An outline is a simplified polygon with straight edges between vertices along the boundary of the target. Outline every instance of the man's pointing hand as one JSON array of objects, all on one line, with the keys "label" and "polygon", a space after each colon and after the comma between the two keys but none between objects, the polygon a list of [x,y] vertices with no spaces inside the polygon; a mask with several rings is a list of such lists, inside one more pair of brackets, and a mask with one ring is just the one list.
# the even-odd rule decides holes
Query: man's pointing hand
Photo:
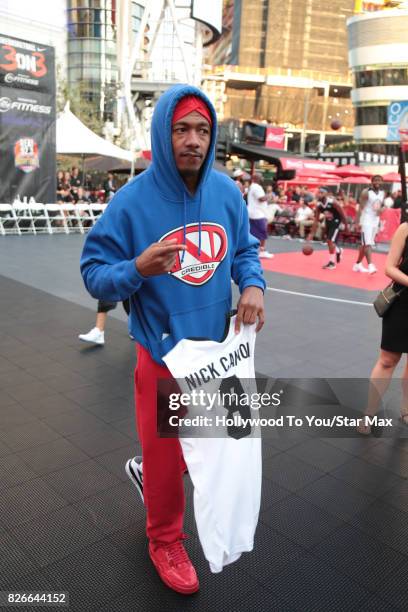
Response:
[{"label": "man's pointing hand", "polygon": [[169,272],[173,267],[176,261],[177,254],[179,251],[186,250],[186,246],[182,244],[178,244],[176,239],[172,239],[152,244],[138,256],[135,262],[136,269],[141,275],[146,277],[163,274]]}]

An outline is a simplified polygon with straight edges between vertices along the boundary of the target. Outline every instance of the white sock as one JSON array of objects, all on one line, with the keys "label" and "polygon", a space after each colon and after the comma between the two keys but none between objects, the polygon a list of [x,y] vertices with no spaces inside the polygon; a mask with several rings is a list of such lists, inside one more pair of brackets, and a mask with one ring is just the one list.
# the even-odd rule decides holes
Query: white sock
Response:
[{"label": "white sock", "polygon": [[336,254],[330,254],[329,259],[330,262],[335,263],[336,256],[334,255]]}]

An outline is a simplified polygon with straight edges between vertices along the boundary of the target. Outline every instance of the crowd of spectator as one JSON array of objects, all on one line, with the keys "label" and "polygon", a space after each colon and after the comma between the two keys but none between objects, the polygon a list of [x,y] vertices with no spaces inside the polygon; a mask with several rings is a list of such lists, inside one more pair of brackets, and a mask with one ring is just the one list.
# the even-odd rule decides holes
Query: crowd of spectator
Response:
[{"label": "crowd of spectator", "polygon": [[[316,197],[317,188],[310,188],[306,186],[288,186],[286,190],[282,184],[276,183],[265,184],[264,187],[267,198],[267,217],[269,233],[289,239],[297,237],[301,240],[306,238],[308,232],[313,224],[315,210],[317,203]],[[337,191],[333,188],[332,195],[344,211],[349,227],[347,239],[351,242],[357,240],[358,233],[355,221],[358,209],[358,203],[356,199],[341,189]],[[402,199],[401,190],[387,192],[384,203],[387,208],[401,208]],[[244,173],[240,171],[235,171],[233,177],[245,200],[246,200],[250,184],[250,180],[244,180]],[[325,225],[323,216],[313,239],[325,241],[324,231]]]},{"label": "crowd of spectator", "polygon": [[104,181],[96,183],[92,181],[91,175],[87,174],[83,176],[78,167],[74,167],[69,171],[58,171],[57,176],[57,202],[74,203],[72,204],[83,203],[104,203],[110,201],[118,188],[118,182],[113,173],[108,173]]}]

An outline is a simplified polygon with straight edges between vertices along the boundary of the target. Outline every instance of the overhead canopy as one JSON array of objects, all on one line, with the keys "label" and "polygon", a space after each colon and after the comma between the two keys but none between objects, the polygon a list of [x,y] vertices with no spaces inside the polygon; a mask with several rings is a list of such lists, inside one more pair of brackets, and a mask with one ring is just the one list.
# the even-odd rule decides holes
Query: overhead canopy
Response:
[{"label": "overhead canopy", "polygon": [[385,182],[401,182],[401,175],[395,172],[390,172],[388,173],[383,175],[382,177]]},{"label": "overhead canopy", "polygon": [[[86,170],[94,170],[102,172],[131,173],[131,161],[123,160],[113,157],[108,157],[100,155],[89,157],[86,162]],[[136,157],[134,164],[134,170],[138,172],[138,173],[144,170],[149,166],[151,162],[143,157]]]},{"label": "overhead canopy", "polygon": [[[97,156],[88,157],[86,164],[86,170],[96,170],[102,172],[114,172],[131,173],[131,163],[128,161],[122,160],[112,157],[107,157],[99,155]],[[139,173],[148,168],[151,163],[151,158],[150,151],[144,151],[141,156],[136,157],[134,164],[134,170]],[[215,160],[214,165],[214,169],[226,174],[231,177],[232,176],[232,172],[219,162]]]},{"label": "overhead canopy", "polygon": [[347,177],[341,178],[341,183],[352,184],[361,184],[359,185],[366,184],[371,184],[371,180],[368,177],[364,176],[351,176]]},{"label": "overhead canopy", "polygon": [[123,149],[99,136],[83,124],[70,110],[68,103],[64,110],[59,116],[56,123],[56,133],[57,153],[60,154],[86,155],[101,155],[129,161],[133,160],[134,154],[130,151]]},{"label": "overhead canopy", "polygon": [[341,166],[332,171],[334,173],[342,177],[360,177],[362,176],[367,177],[371,177],[372,173],[367,171],[363,168],[352,164],[346,164],[348,165]]},{"label": "overhead canopy", "polygon": [[322,173],[319,177],[301,176],[297,176],[293,179],[288,181],[282,180],[278,182],[293,186],[299,185],[300,186],[316,186],[314,187],[323,186],[332,186],[339,185],[340,179],[331,175]]},{"label": "overhead canopy", "polygon": [[277,180],[289,180],[294,178],[297,171],[308,169],[323,172],[332,172],[336,167],[335,162],[327,162],[299,157],[293,154],[289,155],[287,151],[243,143],[231,143],[231,153],[239,156],[251,161],[265,160],[277,167]]},{"label": "overhead canopy", "polygon": [[319,170],[307,168],[303,168],[296,171],[296,178],[302,178],[306,177],[313,178],[332,178],[339,181],[339,177],[331,171],[330,172]]}]

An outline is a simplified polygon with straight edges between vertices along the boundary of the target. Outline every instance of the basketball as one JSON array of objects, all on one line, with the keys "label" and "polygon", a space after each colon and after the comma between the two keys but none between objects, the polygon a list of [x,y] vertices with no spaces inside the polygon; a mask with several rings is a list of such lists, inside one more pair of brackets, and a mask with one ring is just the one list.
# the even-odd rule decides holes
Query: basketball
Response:
[{"label": "basketball", "polygon": [[340,129],[342,126],[341,120],[335,119],[333,120],[332,120],[330,125],[331,129],[336,130]]},{"label": "basketball", "polygon": [[313,252],[313,248],[311,245],[307,244],[303,246],[302,251],[304,255],[308,256],[312,254]]}]

